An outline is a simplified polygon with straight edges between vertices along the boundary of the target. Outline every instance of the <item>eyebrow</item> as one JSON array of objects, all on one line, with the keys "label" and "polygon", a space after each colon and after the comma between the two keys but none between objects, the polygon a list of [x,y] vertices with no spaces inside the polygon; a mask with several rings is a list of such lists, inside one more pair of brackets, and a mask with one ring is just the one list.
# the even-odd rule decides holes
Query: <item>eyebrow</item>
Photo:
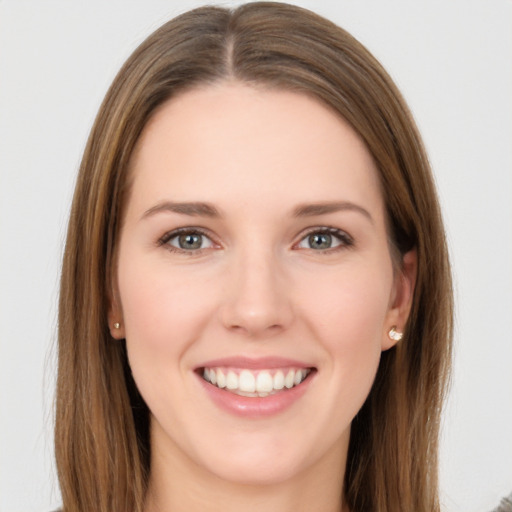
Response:
[{"label": "eyebrow", "polygon": [[339,202],[327,202],[299,205],[294,209],[293,214],[296,217],[308,217],[328,214],[343,211],[354,211],[362,214],[373,223],[373,219],[368,210],[354,203],[346,201]]},{"label": "eyebrow", "polygon": [[158,213],[168,212],[191,216],[200,216],[214,218],[220,217],[218,210],[211,204],[203,202],[178,202],[164,201],[156,205],[145,211],[141,218],[146,218],[154,215]]},{"label": "eyebrow", "polygon": [[[146,218],[154,215],[158,213],[168,212],[191,216],[200,216],[212,218],[220,218],[220,213],[212,204],[204,202],[178,202],[164,201],[156,205],[145,211],[141,218]],[[293,217],[309,217],[322,215],[344,211],[355,211],[361,213],[373,223],[373,219],[370,213],[364,208],[354,203],[343,201],[341,202],[327,202],[298,205],[293,211]]]}]

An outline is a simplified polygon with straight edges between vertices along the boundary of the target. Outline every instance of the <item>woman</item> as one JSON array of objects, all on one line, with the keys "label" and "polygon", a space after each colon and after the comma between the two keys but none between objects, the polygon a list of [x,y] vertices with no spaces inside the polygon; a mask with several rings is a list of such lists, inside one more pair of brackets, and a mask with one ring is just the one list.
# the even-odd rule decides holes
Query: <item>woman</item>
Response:
[{"label": "woman", "polygon": [[260,510],[439,511],[437,484],[437,442],[440,412],[450,360],[452,321],[451,279],[439,207],[427,159],[413,121],[396,87],[376,60],[347,33],[311,12],[283,4],[253,3],[232,11],[216,8],[199,8],[170,21],[148,38],[127,61],[108,92],[95,123],[82,161],[70,220],[61,282],[56,437],[57,466],[65,510]]}]

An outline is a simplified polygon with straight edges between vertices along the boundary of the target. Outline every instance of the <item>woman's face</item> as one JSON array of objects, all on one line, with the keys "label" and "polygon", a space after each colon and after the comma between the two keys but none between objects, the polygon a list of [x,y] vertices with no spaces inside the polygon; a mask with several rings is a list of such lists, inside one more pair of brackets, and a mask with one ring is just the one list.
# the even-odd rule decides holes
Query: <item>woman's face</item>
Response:
[{"label": "woman's face", "polygon": [[235,482],[278,483],[310,471],[340,471],[345,458],[351,422],[370,391],[382,351],[393,345],[387,334],[392,326],[404,327],[412,280],[394,274],[388,242],[383,201],[376,168],[366,147],[347,123],[314,99],[297,93],[253,88],[231,82],[190,90],[164,104],[145,128],[132,159],[133,184],[120,237],[117,272],[117,296],[110,313],[111,323],[121,321],[121,328],[112,332],[118,338],[125,337],[132,374],[151,412],[152,464],[191,468]]}]

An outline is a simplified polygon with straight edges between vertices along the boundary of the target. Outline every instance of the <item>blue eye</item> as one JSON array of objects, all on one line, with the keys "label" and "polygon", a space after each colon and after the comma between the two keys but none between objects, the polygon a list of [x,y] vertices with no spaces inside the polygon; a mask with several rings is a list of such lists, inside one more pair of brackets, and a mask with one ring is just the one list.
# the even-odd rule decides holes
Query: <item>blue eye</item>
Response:
[{"label": "blue eye", "polygon": [[196,230],[180,230],[169,233],[162,238],[160,244],[170,246],[171,250],[175,250],[187,252],[193,252],[205,249],[212,248],[214,244],[211,239],[204,234]]},{"label": "blue eye", "polygon": [[353,242],[352,238],[344,232],[340,230],[332,228],[325,228],[312,231],[299,242],[298,247],[304,249],[309,249],[322,251],[332,249],[352,246]]}]

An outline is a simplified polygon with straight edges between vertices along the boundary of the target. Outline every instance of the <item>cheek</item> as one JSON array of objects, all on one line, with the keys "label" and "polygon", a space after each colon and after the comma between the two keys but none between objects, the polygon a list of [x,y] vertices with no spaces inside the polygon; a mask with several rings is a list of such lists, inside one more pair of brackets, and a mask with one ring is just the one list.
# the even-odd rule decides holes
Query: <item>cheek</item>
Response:
[{"label": "cheek", "polygon": [[[210,320],[213,300],[210,291],[214,288],[200,278],[192,279],[179,269],[173,269],[166,262],[152,260],[149,264],[144,259],[128,258],[125,262],[121,261],[118,268],[119,290],[125,327],[125,336],[129,363],[135,381],[139,390],[153,415],[165,424],[171,425],[174,432],[181,432],[182,416],[187,417],[184,411],[188,411],[194,398],[190,393],[190,389],[183,384],[190,381],[190,360],[187,356]],[[179,393],[170,391],[180,389]]]},{"label": "cheek", "polygon": [[374,341],[378,338],[379,343],[389,306],[392,283],[392,271],[381,265],[353,265],[348,268],[315,276],[310,282],[306,282],[298,293],[302,298],[304,313],[310,320],[312,326],[324,332],[320,337],[330,344],[334,350],[344,350],[344,346],[350,346],[358,340],[362,343]]},{"label": "cheek", "polygon": [[139,358],[161,360],[162,356],[179,356],[198,338],[208,319],[212,300],[208,283],[199,279],[186,279],[184,273],[160,262],[153,261],[149,264],[131,259],[127,265],[120,262],[118,274],[119,280],[119,290],[121,301],[128,349]]},{"label": "cheek", "polygon": [[303,317],[307,319],[309,328],[314,334],[315,338],[321,341],[326,355],[325,364],[332,372],[333,380],[341,389],[343,396],[367,393],[371,387],[380,358],[383,336],[386,331],[386,321],[389,305],[392,282],[392,270],[381,265],[359,266],[354,265],[347,271],[332,272],[328,277],[316,276],[316,287],[313,282],[301,289],[297,294],[303,297]]}]

